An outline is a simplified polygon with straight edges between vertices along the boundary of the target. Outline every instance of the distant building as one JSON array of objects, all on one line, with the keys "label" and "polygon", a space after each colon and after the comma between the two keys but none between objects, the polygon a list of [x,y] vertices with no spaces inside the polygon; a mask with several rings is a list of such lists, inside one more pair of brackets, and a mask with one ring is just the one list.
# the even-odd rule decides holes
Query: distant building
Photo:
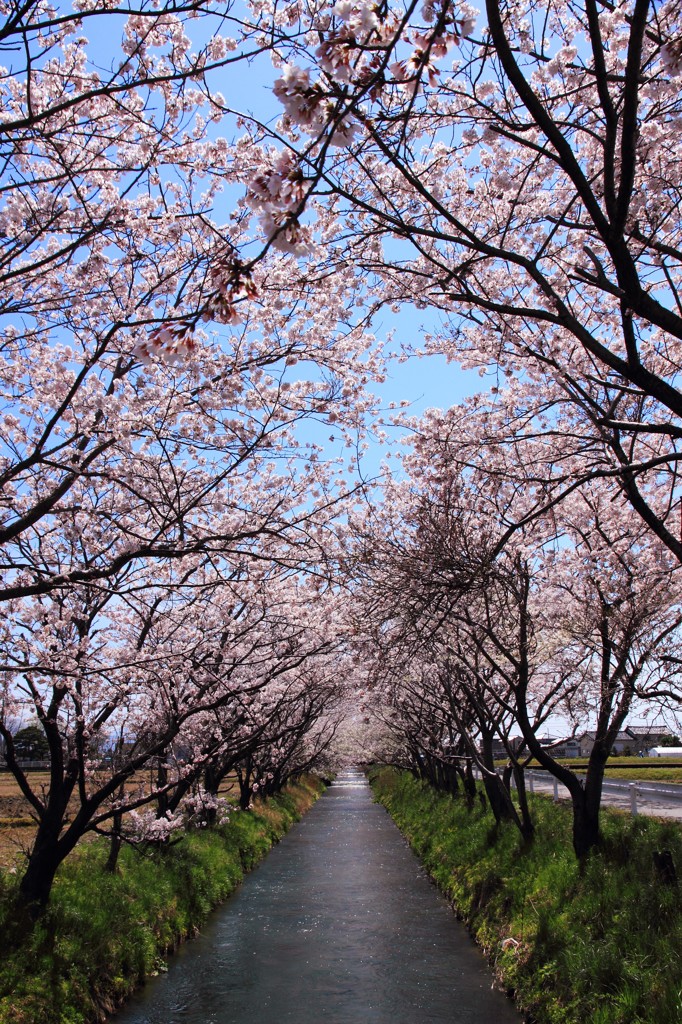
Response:
[{"label": "distant building", "polygon": [[509,758],[509,750],[515,754],[523,744],[523,737],[519,736],[513,736],[507,741],[508,747],[501,740],[497,739],[493,741],[493,756],[494,760],[501,760]]},{"label": "distant building", "polygon": [[652,747],[647,752],[649,757],[673,758],[682,761],[682,747]]},{"label": "distant building", "polygon": [[[612,751],[613,755],[632,756],[647,752],[654,747],[658,748],[662,740],[673,735],[668,729],[648,726],[629,726],[619,732],[613,744]],[[589,756],[593,748],[596,735],[595,731],[587,731],[576,737],[560,738],[548,734],[538,737],[540,743],[554,758],[567,759]],[[508,758],[508,752],[503,742],[498,739],[493,742],[493,756],[495,760],[504,760]],[[515,736],[508,741],[511,751],[516,753],[523,744],[523,737]],[[682,754],[663,754],[650,756],[679,756],[682,760]],[[666,748],[675,752],[679,748]]]},{"label": "distant building", "polygon": [[571,758],[580,756],[580,741],[574,737],[556,740],[550,743],[543,740],[541,745],[549,747],[549,751],[555,758]]},{"label": "distant building", "polygon": [[[553,737],[549,735],[545,735],[539,738],[542,747],[546,748],[553,757],[562,758],[567,758],[579,756],[579,740],[572,738],[565,739]],[[509,755],[508,749],[500,739],[493,742],[493,755],[496,760],[506,759]],[[508,747],[515,755],[524,743],[523,736],[514,736],[508,742]]]},{"label": "distant building", "polygon": [[[627,726],[623,731],[619,732],[612,745],[612,754],[622,756],[635,755],[648,752],[649,749],[660,744],[663,739],[672,735],[667,728],[656,728],[649,726]],[[594,744],[596,733],[592,731],[587,731],[580,736],[580,756],[588,757]]]},{"label": "distant building", "polygon": [[673,735],[668,728],[657,728],[646,726],[627,726],[624,731],[631,736],[640,745],[639,749],[643,751],[653,746],[658,746],[665,739],[669,738]]}]

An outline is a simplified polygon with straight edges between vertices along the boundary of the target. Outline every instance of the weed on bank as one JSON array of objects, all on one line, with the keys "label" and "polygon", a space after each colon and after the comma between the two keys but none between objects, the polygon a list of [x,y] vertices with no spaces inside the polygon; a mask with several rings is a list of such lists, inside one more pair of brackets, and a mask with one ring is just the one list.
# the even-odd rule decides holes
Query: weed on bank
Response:
[{"label": "weed on bank", "polygon": [[442,891],[446,894],[492,962],[498,977],[530,1019],[541,1024],[680,1024],[682,1020],[682,883],[664,883],[654,867],[654,852],[670,851],[682,878],[682,830],[678,824],[603,811],[603,848],[589,857],[582,873],[571,848],[571,809],[537,796],[532,803],[537,832],[534,842],[526,847],[514,826],[496,829],[491,815],[479,806],[469,812],[462,801],[437,792],[407,773],[381,768],[370,776],[376,797],[385,805]]},{"label": "weed on bank", "polygon": [[[0,948],[0,1024],[88,1024],[102,1020],[149,976],[165,969],[164,954],[197,931],[211,910],[230,895],[250,868],[256,865],[318,796],[324,786],[315,779],[305,779],[249,812],[234,810],[225,826],[188,832],[178,844],[144,853],[128,848],[121,851],[118,873],[108,875],[104,870],[108,850],[105,843],[97,841],[80,848],[59,870],[49,908],[20,948],[11,952]],[[0,873],[0,945],[7,929],[17,882],[16,876]]]}]

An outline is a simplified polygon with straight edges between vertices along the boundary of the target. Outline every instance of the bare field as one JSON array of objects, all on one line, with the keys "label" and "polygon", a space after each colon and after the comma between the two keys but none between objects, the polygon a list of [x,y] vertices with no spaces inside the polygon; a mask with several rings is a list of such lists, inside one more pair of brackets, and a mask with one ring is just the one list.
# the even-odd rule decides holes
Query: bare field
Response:
[{"label": "bare field", "polygon": [[[30,804],[22,794],[13,776],[8,772],[0,772],[0,868],[7,868],[12,866],[31,849],[35,832],[35,825]],[[49,784],[49,772],[31,772],[30,781],[33,789],[46,789]],[[227,798],[234,794],[236,787],[235,777],[228,777],[220,786],[220,796]],[[146,778],[132,778],[129,784],[129,788],[137,788]],[[86,835],[84,841],[90,839],[92,835]]]},{"label": "bare field", "polygon": [[[625,780],[632,782],[661,782],[682,783],[682,769],[677,761],[672,766],[666,766],[665,759],[661,758],[642,758],[621,756],[608,758],[604,779]],[[559,763],[563,764],[579,772],[587,767],[588,762],[586,758],[572,758],[568,759],[559,759]],[[535,770],[540,768],[539,762],[532,761],[528,767]],[[506,762],[500,761],[496,764],[503,766]]]},{"label": "bare field", "polygon": [[[24,799],[14,778],[8,771],[0,771],[0,800],[7,798],[18,797],[23,800]],[[46,772],[35,772],[30,774],[30,778],[32,787],[45,786],[49,785],[49,774]]]},{"label": "bare field", "polygon": [[[609,758],[605,773],[605,779],[613,779],[626,780],[632,782],[667,782],[682,783],[682,767],[679,767],[679,761],[675,758],[673,764],[666,766],[666,758],[642,758],[622,756]],[[571,759],[565,763],[578,767],[582,763],[587,764],[587,759]]]},{"label": "bare field", "polygon": [[[11,867],[29,851],[33,842],[35,827],[30,805],[21,792],[13,776],[7,772],[0,772],[0,869]],[[49,776],[48,772],[34,772],[30,777],[32,788],[38,789],[49,786]]]},{"label": "bare field", "polygon": [[31,847],[34,833],[34,827],[7,827],[0,824],[0,869],[7,869],[19,864],[29,852]]}]

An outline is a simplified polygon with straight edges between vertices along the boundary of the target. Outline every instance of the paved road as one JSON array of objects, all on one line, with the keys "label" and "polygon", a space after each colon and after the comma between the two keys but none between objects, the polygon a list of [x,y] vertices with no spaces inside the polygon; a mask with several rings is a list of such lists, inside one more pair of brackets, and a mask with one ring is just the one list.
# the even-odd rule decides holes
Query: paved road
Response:
[{"label": "paved road", "polygon": [[[636,813],[657,817],[677,819],[682,820],[682,785],[641,781],[630,783],[626,781],[607,779],[604,784],[603,793],[603,803],[632,813],[633,805]],[[554,794],[554,780],[548,778],[546,772],[527,772],[529,789],[532,779],[532,787],[536,792]],[[568,791],[557,783],[558,799],[568,798]]]}]

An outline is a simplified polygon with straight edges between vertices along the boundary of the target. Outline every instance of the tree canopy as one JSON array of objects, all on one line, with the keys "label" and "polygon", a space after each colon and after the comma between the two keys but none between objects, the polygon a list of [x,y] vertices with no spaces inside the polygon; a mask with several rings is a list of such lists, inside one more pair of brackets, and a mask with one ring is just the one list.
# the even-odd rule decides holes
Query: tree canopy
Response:
[{"label": "tree canopy", "polygon": [[[488,0],[484,11],[448,0],[235,4],[78,1],[71,7],[5,3],[0,80],[0,336],[1,624],[0,729],[6,761],[39,824],[21,891],[27,905],[45,904],[56,869],[87,831],[105,832],[115,842],[164,842],[181,824],[217,815],[220,782],[234,772],[243,804],[327,755],[340,721],[375,705],[392,749],[437,763],[452,784],[480,762],[493,808],[533,833],[522,791],[523,760],[532,754],[568,786],[574,800],[576,853],[597,843],[601,779],[614,736],[631,713],[674,713],[680,701],[680,345],[682,330],[679,143],[682,73],[680,3]],[[421,350],[493,376],[495,386],[460,405],[416,416],[383,410],[371,391],[386,379],[385,351],[372,330],[382,311],[428,310],[429,328],[417,345],[405,338],[401,358]],[[572,731],[589,723],[597,732],[585,789],[541,746],[539,731],[554,714]],[[399,470],[368,483],[361,465],[371,431],[389,425],[408,434]],[[23,768],[15,723],[35,717],[50,764],[48,786],[36,786]],[[272,119],[236,109],[231,86],[266,64],[257,82],[272,81]],[[491,760],[494,740],[506,743],[521,796],[518,808]]]}]

